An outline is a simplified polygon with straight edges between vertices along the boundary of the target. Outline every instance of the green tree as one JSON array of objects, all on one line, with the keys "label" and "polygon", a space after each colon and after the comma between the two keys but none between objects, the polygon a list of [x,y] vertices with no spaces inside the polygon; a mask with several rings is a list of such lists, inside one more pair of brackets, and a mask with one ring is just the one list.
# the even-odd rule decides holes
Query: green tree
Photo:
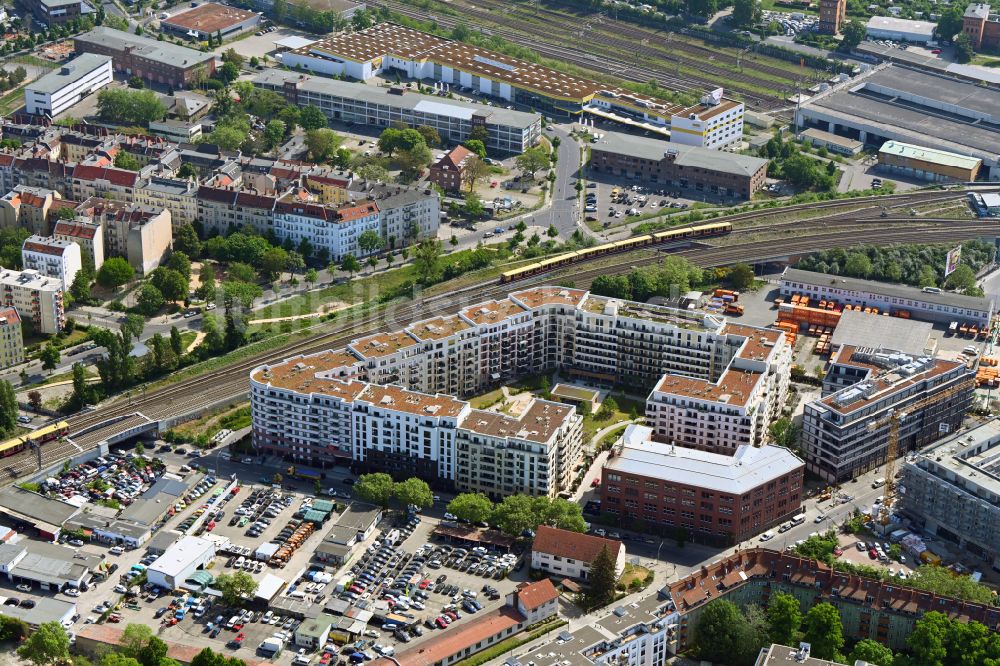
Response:
[{"label": "green tree", "polygon": [[767,608],[768,630],[770,640],[774,643],[791,646],[795,644],[795,638],[802,621],[801,603],[794,596],[782,593],[776,593],[770,597]]},{"label": "green tree", "polygon": [[93,391],[86,381],[87,377],[85,365],[77,361],[72,368],[72,376],[73,392],[69,402],[79,408],[96,402]]},{"label": "green tree", "polygon": [[161,291],[153,284],[147,283],[142,286],[137,297],[136,306],[137,310],[145,316],[150,317],[154,315],[162,308],[166,301]]},{"label": "green tree", "polygon": [[433,156],[430,149],[422,143],[412,149],[406,150],[401,150],[396,153],[395,161],[401,170],[400,177],[400,182],[411,182],[420,177],[424,169],[433,162]]},{"label": "green tree", "polygon": [[162,295],[164,299],[171,301],[178,301],[187,298],[189,290],[189,280],[180,272],[171,268],[166,268],[161,266],[153,270],[150,275],[150,284],[155,287]]},{"label": "green tree", "polygon": [[559,231],[551,223],[546,232],[546,234],[550,239],[554,239],[558,237]]},{"label": "green tree", "polygon": [[240,54],[233,48],[229,48],[224,51],[221,56],[221,60],[226,63],[234,63],[238,68],[242,66],[245,60],[244,56]]},{"label": "green tree", "polygon": [[202,331],[205,335],[198,349],[203,349],[209,354],[214,354],[223,351],[225,344],[225,340],[217,319],[214,315],[207,315],[203,318],[202,325]]},{"label": "green tree", "polygon": [[425,239],[418,244],[413,253],[413,264],[420,282],[425,285],[434,283],[439,279],[441,272],[440,258],[443,252],[441,241],[434,239]]},{"label": "green tree", "polygon": [[242,282],[253,283],[258,280],[257,273],[253,267],[246,263],[240,262],[233,262],[229,264],[227,271],[227,277],[229,280]]},{"label": "green tree", "polygon": [[53,370],[58,366],[61,356],[59,349],[55,345],[50,342],[42,349],[40,356],[43,370]]},{"label": "green tree", "polygon": [[182,336],[176,326],[172,326],[170,330],[170,347],[175,357],[180,359],[184,352]]},{"label": "green tree", "polygon": [[468,140],[476,140],[481,141],[485,145],[488,141],[488,132],[485,126],[477,125],[471,128],[469,135]]},{"label": "green tree", "polygon": [[776,445],[795,450],[800,431],[800,427],[787,417],[782,417],[772,422],[768,429],[768,433],[771,439]]},{"label": "green tree", "polygon": [[738,290],[745,290],[752,286],[756,278],[754,269],[746,263],[737,263],[730,268],[728,278],[733,287]]},{"label": "green tree", "polygon": [[315,268],[310,268],[305,271],[303,277],[304,281],[310,286],[316,283],[318,277],[318,273]]},{"label": "green tree", "polygon": [[732,20],[735,25],[744,28],[754,27],[760,20],[761,16],[761,8],[758,0],[734,0],[732,16]]},{"label": "green tree", "polygon": [[519,537],[524,530],[533,530],[537,528],[539,522],[530,497],[523,495],[508,495],[495,507],[490,523],[506,534]]},{"label": "green tree", "polygon": [[263,292],[259,285],[236,281],[226,281],[221,284],[223,299],[223,303],[226,308],[230,309],[238,305],[244,309],[248,309],[252,307],[253,301],[261,296]]},{"label": "green tree", "polygon": [[686,11],[690,14],[700,17],[710,17],[717,11],[718,7],[717,0],[686,0],[685,5]]},{"label": "green tree", "polygon": [[485,495],[481,493],[463,493],[457,495],[447,504],[447,511],[459,519],[472,523],[486,522],[490,520],[494,509],[492,501]]},{"label": "green tree", "polygon": [[894,656],[892,650],[878,642],[872,639],[865,638],[859,641],[852,650],[848,658],[849,663],[854,663],[858,661],[863,661],[874,666],[893,666],[894,662]]},{"label": "green tree", "polygon": [[528,149],[523,153],[515,158],[515,162],[517,167],[534,179],[536,172],[542,169],[548,169],[551,165],[551,159],[549,153],[540,147],[536,146]]},{"label": "green tree", "polygon": [[142,168],[137,158],[124,150],[120,150],[115,157],[113,162],[115,167],[121,169],[133,171],[138,171]]},{"label": "green tree", "polygon": [[313,104],[310,104],[300,109],[298,123],[304,130],[313,130],[327,127],[328,123],[327,118],[319,107]]},{"label": "green tree", "polygon": [[439,148],[442,144],[441,137],[436,129],[427,125],[418,125],[415,129],[423,138],[426,145],[431,148]]},{"label": "green tree", "polygon": [[[174,240],[173,246],[175,252],[181,252],[190,258],[196,258],[200,257],[202,250],[202,244],[194,227],[189,223],[184,223],[175,229],[173,234]],[[187,166],[191,166],[186,164],[181,167]]]},{"label": "green tree", "polygon": [[853,252],[847,255],[847,259],[844,265],[844,273],[848,275],[856,277],[867,278],[871,273],[872,269],[872,265],[871,261],[867,255],[859,252]]},{"label": "green tree", "polygon": [[237,606],[241,605],[247,601],[251,601],[258,587],[257,582],[248,574],[244,572],[235,572],[231,574],[222,573],[215,577],[214,587],[220,591],[225,602],[230,605]]},{"label": "green tree", "polygon": [[202,263],[199,275],[199,286],[196,291],[196,295],[203,300],[210,301],[214,299],[217,287],[215,270],[214,265],[210,262],[206,261]]},{"label": "green tree", "polygon": [[15,641],[19,641],[28,635],[30,628],[22,619],[0,615],[0,642]]},{"label": "green tree", "polygon": [[945,283],[945,288],[961,291],[966,291],[977,286],[975,273],[967,264],[959,264],[953,272],[948,277]]},{"label": "green tree", "polygon": [[485,159],[487,155],[487,151],[484,142],[478,139],[469,139],[464,142],[463,146],[475,154],[481,159]]},{"label": "green tree", "polygon": [[162,119],[166,114],[166,108],[153,90],[135,90],[123,88],[105,88],[98,94],[98,117],[105,122],[127,125],[143,125]]},{"label": "green tree", "polygon": [[843,38],[841,44],[841,50],[849,50],[855,48],[863,42],[867,34],[867,29],[865,24],[855,19],[851,19],[843,26],[842,30]]},{"label": "green tree", "polygon": [[694,628],[694,644],[700,659],[734,665],[741,665],[753,662],[758,641],[754,637],[746,620],[736,605],[726,599],[715,599],[707,604],[700,615]]},{"label": "green tree", "polygon": [[357,258],[352,255],[348,254],[343,259],[340,266],[340,270],[348,273],[351,278],[353,274],[361,270],[360,264]]},{"label": "green tree", "polygon": [[267,250],[260,259],[260,270],[265,279],[272,280],[283,272],[288,262],[288,252],[279,247],[274,247]]},{"label": "green tree", "polygon": [[588,578],[589,586],[587,593],[587,603],[592,608],[603,607],[615,600],[615,590],[618,580],[616,572],[616,563],[606,543],[601,550],[590,564],[590,570]]},{"label": "green tree", "polygon": [[484,215],[485,209],[481,200],[473,191],[466,194],[462,210],[465,215],[471,219],[479,219]]},{"label": "green tree", "polygon": [[[40,392],[36,390],[32,390],[27,393],[27,397],[29,406],[33,411],[38,412],[42,409],[43,401],[42,396]],[[0,638],[0,642],[4,639]]]},{"label": "green tree", "polygon": [[975,54],[975,52],[969,35],[963,32],[956,37],[953,42],[956,61],[960,63],[967,63],[971,61]]},{"label": "green tree", "polygon": [[304,143],[312,159],[318,162],[326,161],[336,150],[342,141],[342,137],[338,135],[331,129],[324,127],[307,131],[305,136]]},{"label": "green tree", "polygon": [[952,41],[956,34],[962,31],[963,27],[963,22],[964,6],[960,4],[954,3],[945,7],[940,13],[936,27],[935,32],[940,39],[947,41]]},{"label": "green tree", "polygon": [[419,478],[412,477],[395,484],[393,490],[393,495],[402,505],[407,506],[413,505],[423,509],[430,508],[433,504],[433,494],[427,483]]},{"label": "green tree", "polygon": [[225,316],[224,342],[226,350],[231,351],[239,348],[246,344],[247,341],[246,328],[241,319],[231,310],[227,309]]},{"label": "green tree", "polygon": [[805,616],[802,624],[804,635],[804,640],[811,644],[811,656],[821,659],[832,660],[837,660],[842,658],[839,653],[844,644],[843,628],[839,613],[834,605],[824,602],[812,607]]},{"label": "green tree", "polygon": [[264,141],[268,150],[272,150],[280,144],[284,138],[286,131],[286,126],[284,122],[280,120],[274,119],[267,122],[263,135]]},{"label": "green tree", "polygon": [[950,621],[946,615],[936,611],[926,613],[916,622],[913,630],[907,638],[907,644],[916,663],[922,666],[944,666],[948,664],[946,643],[950,628]]},{"label": "green tree", "polygon": [[0,432],[9,433],[13,432],[17,427],[17,420],[19,409],[16,394],[11,383],[6,380],[0,380]]},{"label": "green tree", "polygon": [[189,256],[185,253],[176,249],[171,255],[166,265],[168,268],[178,272],[183,276],[185,280],[190,280],[192,269],[192,263]]},{"label": "green tree", "polygon": [[360,234],[357,241],[359,248],[366,254],[370,254],[381,250],[385,245],[385,241],[377,231],[369,229]]},{"label": "green tree", "polygon": [[101,286],[111,289],[115,289],[129,282],[135,278],[135,272],[133,268],[126,259],[119,257],[111,257],[103,263],[97,274],[97,281]]},{"label": "green tree", "polygon": [[[184,179],[198,178],[198,173],[196,167],[189,163],[182,163],[177,172],[177,177]],[[175,249],[177,246],[177,235],[181,228],[180,226],[174,231]],[[198,256],[194,253],[188,252],[185,250],[190,256]],[[180,225],[190,227],[190,223],[185,223],[185,225]]]},{"label": "green tree", "polygon": [[69,648],[69,638],[64,628],[56,621],[42,623],[24,642],[16,651],[19,656],[39,666],[46,666],[50,664],[58,664],[66,662],[70,659]]},{"label": "green tree", "polygon": [[359,476],[353,487],[354,493],[359,499],[379,506],[384,509],[388,508],[390,500],[395,494],[395,483],[390,475],[383,473],[374,473]]}]

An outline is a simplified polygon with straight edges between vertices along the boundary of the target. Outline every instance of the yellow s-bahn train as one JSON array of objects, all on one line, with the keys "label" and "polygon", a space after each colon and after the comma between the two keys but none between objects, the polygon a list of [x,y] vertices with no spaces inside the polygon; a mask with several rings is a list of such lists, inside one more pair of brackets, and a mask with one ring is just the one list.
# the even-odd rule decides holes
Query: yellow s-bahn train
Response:
[{"label": "yellow s-bahn train", "polygon": [[553,270],[561,267],[606,254],[611,254],[680,240],[728,234],[732,231],[732,224],[728,222],[714,222],[668,230],[630,238],[623,240],[565,253],[543,259],[538,262],[502,273],[500,283],[508,283]]},{"label": "yellow s-bahn train", "polygon": [[0,443],[0,457],[6,457],[17,454],[33,445],[39,446],[50,441],[67,436],[69,432],[69,424],[65,421],[59,421]]}]

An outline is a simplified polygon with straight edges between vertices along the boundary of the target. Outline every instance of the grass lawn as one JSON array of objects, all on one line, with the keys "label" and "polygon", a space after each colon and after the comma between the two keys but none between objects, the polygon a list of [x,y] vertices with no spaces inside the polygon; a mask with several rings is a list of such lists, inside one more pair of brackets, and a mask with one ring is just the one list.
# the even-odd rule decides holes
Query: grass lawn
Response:
[{"label": "grass lawn", "polygon": [[469,401],[473,408],[478,409],[485,409],[492,406],[502,399],[503,396],[502,389],[498,388],[494,390],[472,398]]},{"label": "grass lawn", "polygon": [[203,435],[210,437],[222,429],[236,430],[250,425],[250,411],[249,402],[235,406],[211,412],[197,419],[176,426],[173,430],[178,434],[193,438]]},{"label": "grass lawn", "polygon": [[583,444],[588,444],[593,437],[601,429],[621,422],[630,420],[630,413],[633,409],[636,415],[641,416],[645,411],[645,401],[633,398],[619,394],[611,394],[618,407],[607,417],[598,419],[596,414],[585,415],[583,425]]}]

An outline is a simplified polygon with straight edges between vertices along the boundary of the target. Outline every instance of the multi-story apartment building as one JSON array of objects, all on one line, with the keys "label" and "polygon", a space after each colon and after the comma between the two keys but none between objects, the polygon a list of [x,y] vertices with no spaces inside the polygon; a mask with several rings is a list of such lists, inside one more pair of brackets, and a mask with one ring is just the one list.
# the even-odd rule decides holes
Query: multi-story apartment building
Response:
[{"label": "multi-story apartment building", "polygon": [[922,449],[915,455],[909,456],[901,468],[902,476],[900,484],[905,489],[897,506],[922,533],[932,535],[989,562],[994,569],[1000,568],[1000,417],[965,430],[961,430]]},{"label": "multi-story apartment building", "polygon": [[155,83],[176,88],[188,87],[198,80],[210,77],[215,71],[215,54],[202,52],[175,44],[100,26],[88,32],[74,37],[74,48],[77,53],[93,53],[112,56],[115,71],[130,76],[136,76]]},{"label": "multi-story apartment building", "polygon": [[332,260],[339,261],[347,255],[362,256],[372,253],[361,248],[358,242],[361,235],[367,231],[380,232],[379,206],[373,201],[362,201],[339,207],[330,206],[303,200],[294,193],[280,198],[275,204],[273,216],[273,233],[281,242],[287,239],[297,245],[303,240],[308,240],[316,250],[325,249]]},{"label": "multi-story apartment building", "polygon": [[376,203],[379,215],[379,232],[390,248],[412,243],[425,238],[436,238],[441,216],[439,196],[432,189],[380,183],[374,184],[357,181],[351,185],[352,193],[356,193]]},{"label": "multi-story apartment building", "polygon": [[[590,295],[586,291],[553,287],[541,287],[512,293],[508,298],[466,307],[457,314],[416,323],[404,330],[380,333],[351,342],[346,348],[257,368],[251,375],[255,441],[260,450],[324,463],[334,457],[351,456],[354,449],[346,438],[343,420],[367,383],[400,386],[407,390],[435,396],[444,392],[461,398],[527,374],[555,370],[609,383],[624,383],[647,388],[667,373],[710,379],[724,374],[730,363],[759,373],[760,410],[768,415],[783,399],[787,372],[778,371],[786,359],[782,332],[727,324],[718,318]],[[489,419],[463,412],[459,428],[470,431],[457,439],[463,445],[459,462],[481,468],[458,476],[462,483],[485,489],[491,469],[506,475],[494,484],[495,492],[529,483],[532,461],[536,484],[546,479],[550,488],[564,484],[578,452],[577,420],[572,411],[539,400],[525,415]],[[523,449],[499,451],[501,441]]]},{"label": "multi-story apartment building", "polygon": [[506,153],[520,153],[537,142],[542,132],[539,115],[490,106],[474,104],[407,91],[403,88],[386,89],[325,78],[302,75],[296,72],[271,69],[253,79],[255,86],[282,94],[291,104],[303,106],[315,103],[331,120],[383,127],[399,122],[411,126],[427,125],[436,129],[443,140],[452,143],[465,141],[474,127],[484,127],[487,133],[486,148]]},{"label": "multi-story apartment building", "polygon": [[95,197],[80,204],[77,212],[104,230],[104,246],[110,256],[118,256],[126,258],[140,276],[145,275],[160,265],[161,261],[165,260],[172,246],[172,232],[171,215],[169,210],[124,203]]},{"label": "multi-story apartment building", "polygon": [[40,275],[36,270],[17,271],[4,269],[0,274],[0,301],[2,305],[15,308],[23,321],[29,322],[39,334],[53,335],[63,330],[65,322],[62,281]]},{"label": "multi-story apartment building", "polygon": [[779,415],[787,394],[789,370],[791,365],[791,347],[784,342],[783,333],[773,330],[762,330],[730,324],[724,329],[730,335],[722,345],[713,345],[711,356],[725,368],[717,378],[704,378],[670,374],[664,376],[649,396],[646,410],[647,420],[653,427],[657,439],[690,447],[732,451],[743,445],[760,445],[765,440],[770,422]]},{"label": "multi-story apartment building", "polygon": [[798,513],[803,497],[804,462],[786,449],[770,445],[741,444],[732,454],[716,453],[655,441],[651,427],[630,424],[602,470],[602,511],[648,528],[676,530],[682,528],[704,541],[730,544],[742,541]]},{"label": "multi-story apartment building", "polygon": [[61,195],[53,190],[25,185],[17,185],[10,191],[0,197],[0,224],[5,228],[22,228],[38,235],[46,235],[50,234],[51,212],[55,201],[61,200]]},{"label": "multi-story apartment building", "polygon": [[42,275],[60,280],[63,290],[68,290],[76,275],[82,268],[81,247],[76,242],[50,237],[32,235],[22,244],[22,260],[23,268],[35,270]]},{"label": "multi-story apartment building", "polygon": [[480,492],[498,500],[513,494],[538,494],[539,488],[546,488],[549,496],[554,497],[558,489],[571,487],[573,467],[581,456],[582,418],[568,405],[535,399],[517,416],[482,410],[471,410],[458,429],[456,447],[457,467],[466,472],[456,478],[456,488],[464,492]]},{"label": "multi-story apartment building", "polygon": [[192,180],[154,176],[142,179],[137,183],[133,202],[141,206],[166,209],[170,212],[172,224],[176,227],[193,222],[198,219],[198,201],[197,196],[199,188],[196,182]]},{"label": "multi-story apartment building", "polygon": [[104,231],[101,225],[82,217],[70,221],[63,220],[56,223],[53,230],[53,238],[60,240],[73,242],[81,247],[81,261],[90,261],[95,271],[99,269],[104,261]]},{"label": "multi-story apartment building", "polygon": [[225,234],[242,229],[251,229],[264,236],[273,230],[273,213],[278,198],[273,194],[264,194],[256,190],[251,190],[203,185],[198,188],[196,197],[197,201],[198,217],[207,233],[215,232]]},{"label": "multi-story apartment building", "polygon": [[139,181],[139,173],[112,167],[82,164],[77,164],[72,172],[72,197],[79,202],[92,197],[102,197],[106,194],[111,194],[117,200],[131,203],[134,199],[136,187]]},{"label": "multi-story apartment building", "polygon": [[[960,427],[964,415],[972,405],[975,387],[972,374],[963,361],[908,356],[904,354],[884,354],[870,348],[860,349],[845,345],[836,359],[836,365],[850,365],[864,373],[860,381],[806,405],[803,420],[802,442],[809,471],[829,481],[844,482],[885,463],[891,427],[897,428],[899,454],[922,447],[941,436]],[[893,414],[905,416],[891,419]]]},{"label": "multi-story apartment building", "polygon": [[472,158],[477,157],[474,153],[460,144],[454,148],[431,165],[428,178],[429,182],[435,183],[447,192],[459,192],[464,184],[464,175],[467,165]]},{"label": "multi-story apartment building", "polygon": [[21,319],[15,307],[8,306],[0,308],[0,368],[8,368],[24,362],[24,349]]}]

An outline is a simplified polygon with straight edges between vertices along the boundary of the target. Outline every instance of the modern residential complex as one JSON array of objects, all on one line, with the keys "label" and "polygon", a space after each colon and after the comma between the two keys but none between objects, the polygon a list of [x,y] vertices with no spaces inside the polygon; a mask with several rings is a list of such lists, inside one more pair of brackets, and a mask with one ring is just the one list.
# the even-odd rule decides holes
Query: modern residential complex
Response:
[{"label": "modern residential complex", "polygon": [[686,107],[605,85],[465,43],[449,40],[391,23],[381,23],[360,32],[342,32],[283,54],[280,59],[285,66],[325,75],[345,76],[362,81],[396,72],[413,79],[426,80],[519,104],[553,115],[579,115],[584,112],[612,120],[671,133],[671,141],[717,149],[742,138],[743,103],[723,99],[721,88],[707,95],[697,105]]},{"label": "modern residential complex", "polygon": [[961,430],[933,443],[907,458],[902,467],[901,485],[906,491],[900,495],[900,509],[922,533],[929,534],[987,561],[995,568],[1000,567],[1000,419],[995,418],[970,428]]},{"label": "modern residential complex", "polygon": [[[767,160],[755,157],[726,153],[702,147],[678,145],[675,141],[668,142],[619,133],[607,132],[590,147],[590,162],[588,172],[595,180],[604,178],[617,182],[627,179],[651,184],[689,188],[744,200],[748,200],[766,184]],[[741,126],[737,133],[743,134]]]},{"label": "modern residential complex", "polygon": [[885,463],[891,429],[897,430],[899,454],[927,445],[944,434],[957,430],[972,403],[975,385],[972,374],[963,361],[916,357],[883,349],[843,346],[833,361],[833,366],[851,366],[857,370],[858,382],[807,404],[805,408],[801,438],[809,471],[827,480],[839,483],[850,480]]},{"label": "modern residential complex", "polygon": [[24,349],[21,319],[15,307],[5,306],[0,309],[0,368],[7,368],[22,363],[24,359]]},{"label": "modern residential complex", "polygon": [[849,85],[833,87],[812,97],[798,108],[796,121],[799,128],[815,127],[878,147],[891,140],[981,159],[985,176],[992,180],[1000,179],[1000,111],[1000,91],[949,75],[895,64],[876,68],[851,80]]},{"label": "modern residential complex", "polygon": [[[553,495],[566,486],[580,451],[579,418],[569,406],[537,400],[515,415],[475,410],[460,399],[521,376],[555,369],[593,381],[625,384],[642,389],[676,376],[701,385],[733,371],[754,378],[761,415],[751,419],[757,428],[785,398],[788,353],[782,332],[728,324],[714,317],[590,295],[583,290],[542,287],[512,293],[507,299],[468,306],[456,315],[417,322],[401,331],[379,333],[353,342],[345,348],[259,367],[250,373],[255,445],[261,450],[321,464],[348,457],[362,466],[402,472],[416,470],[447,485],[503,496],[518,491]],[[675,429],[666,411],[658,422],[664,433]],[[700,400],[700,388],[692,387],[688,400]]]},{"label": "modern residential complex", "polygon": [[63,290],[68,290],[76,275],[82,268],[81,246],[74,241],[34,235],[24,241],[22,248],[22,264],[25,269],[32,269],[47,277],[55,278],[61,282]]},{"label": "modern residential complex", "polygon": [[22,320],[30,323],[39,334],[54,335],[62,331],[65,326],[64,293],[61,280],[46,277],[34,270],[17,271],[3,269],[0,273],[0,289],[2,305],[15,308]]},{"label": "modern residential complex", "polygon": [[804,462],[789,450],[768,444],[761,445],[742,444],[732,452],[716,453],[655,441],[651,427],[630,424],[603,467],[601,489],[602,511],[617,516],[628,525],[642,525],[646,529],[684,529],[703,540],[729,544],[741,542],[799,513],[803,498]]},{"label": "modern residential complex", "polygon": [[531,546],[531,568],[557,578],[571,578],[584,581],[588,579],[591,565],[603,549],[607,548],[615,564],[616,575],[621,575],[624,569],[626,560],[626,550],[624,544],[619,540],[584,534],[552,527],[545,525],[539,525]]},{"label": "modern residential complex", "polygon": [[816,301],[831,298],[840,303],[866,307],[877,307],[880,311],[895,313],[905,309],[914,319],[947,324],[954,321],[975,324],[980,327],[988,325],[995,311],[995,303],[990,297],[977,297],[951,293],[942,293],[936,289],[925,289],[821,273],[786,267],[780,278],[780,294],[787,298],[794,294],[802,294]]},{"label": "modern residential complex", "polygon": [[25,86],[24,92],[26,113],[54,117],[76,104],[85,97],[113,82],[112,60],[109,56],[92,54],[83,54]]},{"label": "modern residential complex", "polygon": [[410,126],[427,125],[436,129],[443,141],[457,143],[468,139],[473,127],[480,126],[487,130],[486,148],[506,153],[520,153],[537,142],[541,134],[541,119],[538,115],[499,107],[474,104],[412,92],[404,88],[387,88],[301,74],[291,71],[269,69],[253,80],[255,86],[282,94],[290,104],[301,106],[315,104],[333,121],[388,127],[394,123],[402,123]]},{"label": "modern residential complex", "polygon": [[178,88],[190,86],[193,81],[211,76],[215,70],[215,53],[205,53],[171,43],[100,26],[88,32],[74,37],[74,49],[79,54],[91,53],[112,56],[114,70],[128,76],[137,76],[150,82]]},{"label": "modern residential complex", "polygon": [[257,13],[234,7],[208,2],[184,11],[178,12],[159,21],[161,31],[196,41],[206,41],[210,36],[215,37],[220,35],[225,38],[248,30],[260,24],[260,17]]}]

